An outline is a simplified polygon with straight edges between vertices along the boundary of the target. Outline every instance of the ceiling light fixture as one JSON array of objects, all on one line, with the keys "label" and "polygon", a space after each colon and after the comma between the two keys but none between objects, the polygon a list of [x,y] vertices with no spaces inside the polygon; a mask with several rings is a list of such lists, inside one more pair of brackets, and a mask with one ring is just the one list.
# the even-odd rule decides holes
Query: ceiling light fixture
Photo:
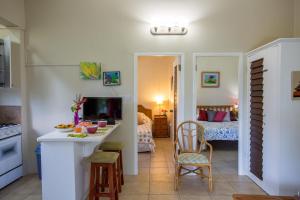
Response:
[{"label": "ceiling light fixture", "polygon": [[154,35],[183,35],[187,34],[187,28],[183,26],[152,26],[150,29],[151,34]]}]

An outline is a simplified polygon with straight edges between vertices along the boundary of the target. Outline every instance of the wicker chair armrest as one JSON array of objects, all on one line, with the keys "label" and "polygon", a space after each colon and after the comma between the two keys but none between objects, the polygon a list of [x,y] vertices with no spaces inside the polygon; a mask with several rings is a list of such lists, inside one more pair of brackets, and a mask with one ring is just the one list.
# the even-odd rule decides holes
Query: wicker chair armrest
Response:
[{"label": "wicker chair armrest", "polygon": [[209,158],[209,163],[211,163],[212,159],[212,155],[213,149],[212,145],[206,141],[205,142],[205,146],[206,144],[209,148],[209,156],[208,160]]}]

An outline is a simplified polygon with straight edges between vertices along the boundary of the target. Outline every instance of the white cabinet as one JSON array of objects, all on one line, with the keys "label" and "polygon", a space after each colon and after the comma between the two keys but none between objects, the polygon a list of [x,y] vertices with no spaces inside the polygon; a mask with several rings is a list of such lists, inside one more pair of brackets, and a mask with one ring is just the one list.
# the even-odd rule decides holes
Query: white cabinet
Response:
[{"label": "white cabinet", "polygon": [[5,36],[7,37],[0,38],[0,87],[7,88],[20,88],[20,44],[11,40],[9,36]]},{"label": "white cabinet", "polygon": [[[295,195],[300,189],[300,104],[300,100],[292,100],[291,95],[292,88],[291,81],[291,77],[292,71],[300,71],[300,38],[292,38],[290,39],[280,39],[249,52],[247,61],[248,63],[247,72],[248,88],[250,88],[250,66],[253,61],[263,58],[264,73],[263,90],[263,162],[263,180],[259,179],[249,171],[249,177],[253,180],[268,193],[274,195]],[[247,123],[249,128],[250,126],[250,93],[248,89],[248,112]],[[250,129],[248,133],[250,135]]]}]

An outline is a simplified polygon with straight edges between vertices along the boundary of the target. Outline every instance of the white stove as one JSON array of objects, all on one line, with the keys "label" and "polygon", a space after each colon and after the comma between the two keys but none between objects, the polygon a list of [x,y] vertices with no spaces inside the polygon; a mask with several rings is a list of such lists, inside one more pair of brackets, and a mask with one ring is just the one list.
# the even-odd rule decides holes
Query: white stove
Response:
[{"label": "white stove", "polygon": [[0,124],[0,140],[6,138],[21,134],[21,125],[17,124]]},{"label": "white stove", "polygon": [[21,125],[17,124],[0,124],[0,189],[4,187],[19,178],[23,175],[22,164],[22,147],[21,142],[22,144],[21,131]]}]

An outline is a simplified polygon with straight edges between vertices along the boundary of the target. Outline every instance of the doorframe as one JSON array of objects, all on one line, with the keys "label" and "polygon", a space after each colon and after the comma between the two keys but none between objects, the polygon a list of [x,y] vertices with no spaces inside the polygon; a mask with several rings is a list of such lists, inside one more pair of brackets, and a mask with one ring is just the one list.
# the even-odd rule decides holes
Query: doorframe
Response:
[{"label": "doorframe", "polygon": [[[208,53],[193,53],[193,72],[197,71],[196,70],[197,60],[198,57],[238,57],[239,60],[238,65],[238,82],[239,86],[238,88],[239,110],[239,117],[240,115],[239,124],[239,129],[238,152],[238,175],[246,175],[247,173],[247,158],[245,148],[247,148],[247,135],[242,133],[247,133],[243,130],[245,130],[244,120],[244,114],[246,110],[246,105],[244,96],[246,93],[246,91],[244,91],[245,84],[244,61],[244,54],[241,52],[224,52],[218,53],[214,52],[210,52]],[[193,109],[193,120],[197,120],[196,112],[197,100],[197,87],[196,83],[197,73],[193,73],[193,100],[192,107],[193,105],[192,111]]]},{"label": "doorframe", "polygon": [[134,150],[134,163],[135,161],[134,168],[134,174],[137,175],[138,173],[138,159],[137,130],[137,116],[138,96],[137,86],[138,84],[138,57],[143,56],[169,56],[180,57],[181,72],[180,75],[180,94],[179,99],[180,105],[181,106],[177,105],[177,108],[181,107],[177,110],[178,114],[180,109],[180,113],[180,114],[177,119],[177,122],[180,122],[184,120],[184,73],[185,69],[184,64],[184,53],[182,52],[137,52],[135,53],[134,54],[134,76],[133,83],[134,87],[133,100],[133,105],[134,107],[133,112],[134,140],[135,147]]}]

